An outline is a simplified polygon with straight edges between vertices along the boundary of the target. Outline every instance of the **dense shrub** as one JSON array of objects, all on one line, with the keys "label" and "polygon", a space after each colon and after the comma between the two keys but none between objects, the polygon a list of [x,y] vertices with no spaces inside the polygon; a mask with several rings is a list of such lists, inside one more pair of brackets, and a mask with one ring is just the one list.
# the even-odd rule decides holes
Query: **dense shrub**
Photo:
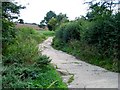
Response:
[{"label": "dense shrub", "polygon": [[[44,34],[40,33],[37,31],[31,28],[27,27],[22,27],[24,28],[20,28],[17,32],[17,36],[18,38],[16,39],[20,39],[18,40],[22,39],[26,40],[33,39],[38,43],[41,43],[46,37]],[[22,37],[22,38],[21,39],[21,37]]]},{"label": "dense shrub", "polygon": [[42,34],[47,37],[49,37],[54,36],[55,32],[54,31],[42,30],[37,32],[41,32],[39,33]]},{"label": "dense shrub", "polygon": [[[7,88],[24,88],[22,89],[27,88],[40,88],[38,89],[49,88],[47,87],[52,88],[66,88],[66,86],[62,81],[62,79],[61,79],[59,74],[58,74],[54,68],[49,65],[42,67],[41,68],[33,64],[34,65],[26,65],[28,66],[20,65],[20,64],[16,66],[16,64],[14,64],[8,67],[4,67],[4,72],[2,74],[3,78],[2,76],[2,87],[6,89]],[[52,85],[51,85],[54,81],[55,83]],[[50,86],[52,87],[49,87]]]},{"label": "dense shrub", "polygon": [[119,52],[120,52],[119,48],[120,31],[119,33],[120,27],[119,28],[120,20],[120,13],[116,13],[115,15],[109,14],[106,18],[106,15],[99,18],[95,20],[91,20],[83,18],[78,19],[72,22],[66,23],[60,26],[58,30],[54,39],[53,40],[53,47],[67,52],[77,57],[81,58],[87,62],[104,67],[105,68],[110,70],[119,72],[118,70],[119,56],[120,56]]},{"label": "dense shrub", "polygon": [[[2,85],[2,89],[15,88],[52,88],[66,88],[66,86],[62,81],[62,80],[59,75],[53,67],[49,64],[51,60],[46,56],[41,54],[40,51],[38,53],[38,44],[42,42],[46,37],[45,35],[40,33],[37,31],[30,28],[26,28],[16,29],[13,22],[12,22],[14,17],[15,18],[17,19],[17,14],[19,14],[19,9],[25,7],[18,6],[16,5],[12,2],[3,2],[2,5],[2,17],[0,20],[1,21],[2,21],[2,62],[3,65],[2,70],[2,80],[0,77],[0,81]],[[15,13],[15,17],[14,15]]]},{"label": "dense shrub", "polygon": [[49,57],[46,57],[45,55],[41,55],[43,56],[40,56],[36,62],[35,61],[36,65],[40,66],[44,66],[49,64],[51,60],[50,61]]},{"label": "dense shrub", "polygon": [[120,34],[119,31],[119,27],[117,27],[118,23],[115,23],[117,22],[115,21],[120,22],[119,20],[115,20],[114,16],[113,18],[110,18],[103,21],[99,21],[101,20],[94,22],[94,24],[90,27],[89,27],[84,37],[84,41],[85,40],[87,44],[92,45],[94,45],[99,51],[99,52],[101,55],[113,58],[117,58],[116,57],[115,53],[116,54],[118,50],[117,51],[118,47],[117,48],[118,44],[118,38]]},{"label": "dense shrub", "polygon": [[[8,41],[9,44],[6,44],[6,48],[4,53],[2,56],[3,65],[2,78],[2,87],[5,88],[41,88],[66,88],[67,86],[63,83],[61,78],[60,76],[50,63],[51,60],[47,56],[40,54],[42,53],[38,51],[38,44],[42,42],[46,37],[42,32],[36,31],[30,28],[23,28],[19,29],[14,29],[16,30],[14,36],[16,37],[12,37],[12,40],[13,42]],[[6,34],[6,40],[8,36]],[[11,29],[12,31],[14,30],[12,29]],[[10,31],[9,29],[8,33]],[[44,33],[46,33],[45,30]],[[10,32],[9,36],[11,34]]]},{"label": "dense shrub", "polygon": [[64,42],[67,42],[73,39],[76,40],[80,40],[80,28],[78,23],[76,22],[70,22],[65,24],[64,24],[61,26],[60,27],[56,33],[56,37],[60,39]]},{"label": "dense shrub", "polygon": [[14,24],[11,22],[6,20],[2,20],[2,53],[3,55],[7,53],[6,50],[7,46],[14,42],[14,39],[16,35],[16,29],[14,28],[13,27]]},{"label": "dense shrub", "polygon": [[42,41],[45,37],[46,36],[42,36],[40,33],[34,32],[36,31],[28,28],[23,28],[16,31],[15,39],[14,37],[13,40],[15,42],[13,42],[8,45],[7,46],[6,52],[8,52],[4,55],[3,56],[3,61],[5,65],[8,64],[6,65],[13,63],[17,63],[15,62],[20,63],[27,63],[31,64],[29,63],[35,62],[35,60],[39,57],[38,48],[37,44]]}]

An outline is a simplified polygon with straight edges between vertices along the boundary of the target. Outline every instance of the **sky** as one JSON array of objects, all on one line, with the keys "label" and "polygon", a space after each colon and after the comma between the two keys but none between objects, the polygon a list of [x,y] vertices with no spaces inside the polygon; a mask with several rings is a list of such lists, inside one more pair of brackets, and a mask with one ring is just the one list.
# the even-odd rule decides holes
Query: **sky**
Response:
[{"label": "sky", "polygon": [[85,0],[14,0],[16,1],[20,4],[26,6],[26,9],[20,10],[20,15],[19,19],[23,19],[25,23],[35,23],[39,24],[41,20],[43,20],[47,12],[51,10],[55,12],[58,16],[59,13],[67,14],[67,15],[69,19],[70,20],[74,20],[76,16],[77,17],[81,17],[79,16],[81,15],[85,16],[88,8],[88,6],[89,5],[85,4],[84,3]]}]

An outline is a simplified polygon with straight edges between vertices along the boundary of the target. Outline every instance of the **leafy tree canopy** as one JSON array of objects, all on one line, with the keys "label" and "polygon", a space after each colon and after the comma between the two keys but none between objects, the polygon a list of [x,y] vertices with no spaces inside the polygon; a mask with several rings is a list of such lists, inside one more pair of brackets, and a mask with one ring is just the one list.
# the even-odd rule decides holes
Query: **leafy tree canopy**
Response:
[{"label": "leafy tree canopy", "polygon": [[[10,2],[2,2],[2,18],[5,19],[12,20],[13,19],[17,19],[18,17],[18,14],[21,12],[18,10],[23,9],[26,7],[19,5],[14,4],[16,3]],[[16,14],[17,16],[15,16]]]},{"label": "leafy tree canopy", "polygon": [[102,4],[99,3],[101,2],[94,4],[90,6],[90,9],[91,11],[87,13],[86,17],[90,20],[94,20],[103,19],[101,18],[111,16],[112,12],[112,10],[109,10],[107,5],[106,7],[106,2],[105,2]]},{"label": "leafy tree canopy", "polygon": [[47,24],[52,17],[54,17],[55,19],[56,15],[53,11],[48,11],[50,12],[47,12],[46,16],[44,18],[45,23]]},{"label": "leafy tree canopy", "polygon": [[20,19],[18,20],[20,24],[24,24],[24,20],[22,19]]},{"label": "leafy tree canopy", "polygon": [[60,22],[64,20],[67,20],[68,18],[66,14],[59,13],[61,14],[57,15],[57,17],[56,17],[59,23]]},{"label": "leafy tree canopy", "polygon": [[15,30],[13,29],[14,25],[12,21],[13,19],[17,19],[19,15],[20,11],[18,10],[26,8],[20,5],[18,5],[12,2],[2,2],[2,19],[1,17],[2,23],[2,50],[3,54],[5,54],[7,46],[12,42],[13,42],[13,38],[15,38]]}]

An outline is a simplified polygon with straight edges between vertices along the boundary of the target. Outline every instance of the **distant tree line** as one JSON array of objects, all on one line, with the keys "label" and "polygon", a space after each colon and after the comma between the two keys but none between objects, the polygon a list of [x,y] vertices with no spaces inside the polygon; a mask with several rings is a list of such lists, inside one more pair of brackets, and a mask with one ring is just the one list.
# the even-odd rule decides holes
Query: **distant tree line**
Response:
[{"label": "distant tree line", "polygon": [[61,14],[56,15],[55,12],[51,11],[49,11],[48,13],[47,11],[46,17],[45,15],[44,20],[41,21],[39,26],[43,28],[46,26],[47,26],[49,30],[55,30],[61,23],[68,22],[69,21],[67,15],[65,14],[59,13]]}]

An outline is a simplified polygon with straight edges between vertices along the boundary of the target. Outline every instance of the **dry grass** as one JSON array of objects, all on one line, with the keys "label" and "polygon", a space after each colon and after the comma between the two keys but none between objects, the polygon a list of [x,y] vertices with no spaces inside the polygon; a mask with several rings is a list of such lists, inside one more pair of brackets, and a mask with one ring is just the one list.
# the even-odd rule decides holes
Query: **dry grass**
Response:
[{"label": "dry grass", "polygon": [[27,24],[21,24],[17,23],[16,26],[16,28],[27,27],[32,28],[36,30],[43,30],[43,28],[41,28],[37,25]]}]

